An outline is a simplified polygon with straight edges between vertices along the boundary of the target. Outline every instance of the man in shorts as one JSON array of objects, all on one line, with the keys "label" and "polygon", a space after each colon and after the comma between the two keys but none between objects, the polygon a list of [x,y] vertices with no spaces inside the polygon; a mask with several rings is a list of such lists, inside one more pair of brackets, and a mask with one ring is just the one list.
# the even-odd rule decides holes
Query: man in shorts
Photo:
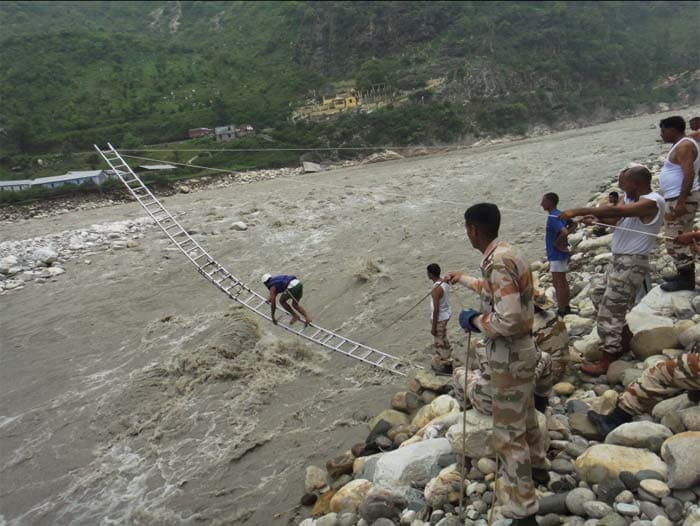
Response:
[{"label": "man in shorts", "polygon": [[[278,324],[275,316],[277,295],[279,295],[280,304],[292,317],[291,324],[301,320],[299,314],[303,317],[306,327],[311,323],[311,319],[303,308],[299,303],[303,295],[303,283],[293,275],[279,275],[273,276],[267,273],[262,276],[262,281],[269,291],[269,302],[271,306],[271,319],[274,324]],[[293,304],[290,306],[288,302],[291,298]]]},{"label": "man in shorts", "polygon": [[559,218],[560,210],[556,209],[560,198],[554,193],[547,193],[542,197],[541,206],[547,214],[545,241],[547,257],[549,264],[558,308],[557,313],[560,317],[570,313],[570,290],[566,274],[569,270],[568,266],[570,255],[567,238],[570,233],[566,223]]}]

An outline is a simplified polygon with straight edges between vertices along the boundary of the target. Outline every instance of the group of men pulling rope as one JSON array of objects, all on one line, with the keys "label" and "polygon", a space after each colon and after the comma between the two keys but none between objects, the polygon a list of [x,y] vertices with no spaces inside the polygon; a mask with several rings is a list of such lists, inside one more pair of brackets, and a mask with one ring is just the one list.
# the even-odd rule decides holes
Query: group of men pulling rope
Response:
[{"label": "group of men pulling rope", "polygon": [[[540,205],[548,214],[546,245],[558,309],[556,316],[537,303],[546,299],[536,289],[530,264],[518,249],[498,237],[502,214],[496,204],[480,203],[469,207],[464,214],[466,234],[472,246],[483,254],[480,266],[481,278],[453,270],[442,276],[439,264],[428,265],[427,276],[433,283],[431,291],[431,332],[436,352],[431,364],[436,372],[453,373],[455,387],[476,410],[493,415],[495,448],[501,469],[498,491],[502,514],[517,526],[534,525],[538,506],[535,482],[547,483],[549,463],[535,412],[546,408],[552,381],[563,372],[564,352],[568,352],[568,336],[563,316],[570,313],[567,277],[569,254],[567,238],[575,228],[574,217],[584,224],[613,228],[612,259],[605,273],[592,282],[590,296],[597,311],[597,329],[604,358],[597,362],[583,365],[580,371],[593,376],[605,374],[610,364],[622,354],[625,319],[649,270],[649,258],[662,226],[667,250],[676,265],[677,276],[661,285],[666,292],[695,289],[694,258],[700,233],[691,232],[700,201],[700,149],[695,139],[700,135],[700,118],[691,119],[692,131],[686,136],[684,118],[677,116],[660,120],[661,140],[673,144],[660,173],[661,194],[651,190],[652,173],[643,165],[634,165],[619,172],[619,185],[625,196],[621,203],[611,193],[609,205],[559,211],[557,194],[545,194]],[[589,418],[604,435],[663,398],[685,389],[700,389],[700,359],[696,353],[684,353],[674,360],[664,361],[645,371],[641,378],[627,387],[612,415],[589,414]],[[459,315],[460,328],[470,333],[481,333],[484,337],[476,371],[463,367],[452,370],[451,345],[447,336],[447,324],[452,315],[449,303],[449,286],[460,283],[480,295],[480,309],[463,309]],[[262,279],[269,292],[273,324],[277,297],[294,322],[303,320],[307,325],[312,321],[299,303],[304,288],[296,276],[265,274]]]},{"label": "group of men pulling rope", "polygon": [[[501,513],[516,525],[534,525],[538,506],[535,482],[547,483],[549,465],[535,410],[546,408],[549,384],[540,389],[542,379],[554,377],[551,356],[536,345],[547,311],[536,308],[537,294],[529,262],[518,249],[498,237],[501,215],[496,204],[482,203],[469,207],[464,214],[466,233],[471,245],[483,254],[480,266],[481,278],[462,272],[449,272],[441,278],[438,264],[428,266],[428,277],[432,281],[431,326],[436,352],[432,365],[438,373],[451,370],[451,346],[446,336],[446,325],[450,317],[448,284],[462,284],[480,295],[480,310],[463,309],[459,316],[460,327],[471,333],[483,333],[485,346],[476,371],[458,368],[453,371],[455,389],[466,386],[465,400],[481,412],[493,415],[495,448],[501,469],[498,491]],[[572,219],[579,218],[586,225],[609,225],[613,228],[612,257],[605,274],[591,284],[591,298],[597,311],[597,326],[603,357],[600,361],[583,365],[580,371],[593,376],[605,374],[610,363],[622,355],[625,318],[649,269],[649,255],[656,247],[657,238],[662,227],[668,253],[673,259],[679,275],[661,285],[664,291],[694,290],[695,286],[694,258],[700,233],[691,231],[700,200],[700,150],[694,138],[685,135],[685,122],[682,117],[670,117],[660,122],[662,140],[673,144],[661,170],[660,181],[662,195],[651,189],[651,172],[644,166],[634,165],[619,172],[619,185],[625,195],[622,202],[594,208],[556,209],[558,196],[546,193],[541,204],[548,214],[547,252],[556,292],[558,311],[548,329],[558,326],[557,333],[569,341],[561,318],[570,312],[566,276],[568,259],[567,236],[573,229]],[[589,418],[604,435],[633,416],[651,408],[657,401],[686,389],[700,389],[700,357],[694,353],[683,353],[676,359],[662,362],[645,371],[641,378],[627,387],[612,415],[589,412]],[[698,393],[690,393],[691,399],[699,399]]]}]

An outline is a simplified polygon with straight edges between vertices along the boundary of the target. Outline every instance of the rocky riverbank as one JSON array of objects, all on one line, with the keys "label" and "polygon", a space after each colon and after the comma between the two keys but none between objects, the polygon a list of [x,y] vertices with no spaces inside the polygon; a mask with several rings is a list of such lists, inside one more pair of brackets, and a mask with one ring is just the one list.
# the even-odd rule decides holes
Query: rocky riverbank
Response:
[{"label": "rocky riverbank", "polygon": [[[574,251],[569,279],[576,313],[565,317],[571,345],[566,373],[554,386],[547,411],[539,417],[548,440],[549,482],[539,486],[540,512],[537,519],[540,526],[691,526],[700,523],[700,407],[683,394],[656,404],[652,411],[616,429],[606,437],[601,437],[585,415],[590,408],[607,414],[614,408],[618,394],[650,365],[692,350],[700,340],[700,295],[695,292],[663,293],[656,285],[629,314],[627,318],[632,337],[625,355],[611,365],[608,374],[594,379],[578,371],[580,362],[599,358],[594,309],[589,294],[591,277],[602,272],[612,256],[610,249],[611,234],[596,236],[590,228],[570,236]],[[497,505],[494,488],[497,468],[491,443],[491,418],[470,409],[466,411],[465,481],[462,487],[459,459],[462,455],[462,410],[453,379],[422,370],[410,378],[405,390],[394,393],[389,407],[368,422],[369,432],[366,440],[328,460],[324,467],[308,465],[300,494],[306,517],[299,526],[458,526],[461,513],[467,526],[487,526],[491,508]],[[662,244],[652,260],[651,286],[673,270]],[[533,271],[549,298],[553,296],[547,262],[534,262]],[[655,156],[644,161],[654,175],[654,184],[658,184],[658,173],[663,159]],[[609,191],[618,189],[614,180],[591,200],[591,205],[604,202]],[[496,514],[497,524],[508,524]],[[464,508],[459,508],[461,494]]]}]

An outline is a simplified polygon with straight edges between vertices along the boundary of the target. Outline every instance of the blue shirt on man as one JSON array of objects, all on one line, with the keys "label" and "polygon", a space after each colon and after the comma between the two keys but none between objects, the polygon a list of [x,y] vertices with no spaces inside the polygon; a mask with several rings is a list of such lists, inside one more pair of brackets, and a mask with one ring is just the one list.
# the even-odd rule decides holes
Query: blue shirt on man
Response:
[{"label": "blue shirt on man", "polygon": [[276,293],[280,293],[286,290],[289,284],[293,280],[297,278],[292,275],[278,275],[273,277],[265,284],[269,290],[273,286],[275,286]]},{"label": "blue shirt on man", "polygon": [[562,229],[568,226],[558,217],[561,212],[558,208],[549,213],[547,220],[545,240],[547,257],[548,261],[559,261],[569,259],[570,253],[561,251],[556,248],[554,243]]}]

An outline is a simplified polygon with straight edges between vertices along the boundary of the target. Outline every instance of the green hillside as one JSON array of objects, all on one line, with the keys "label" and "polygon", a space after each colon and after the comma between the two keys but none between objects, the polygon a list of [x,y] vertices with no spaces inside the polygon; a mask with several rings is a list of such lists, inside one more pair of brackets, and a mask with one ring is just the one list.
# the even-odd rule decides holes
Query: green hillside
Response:
[{"label": "green hillside", "polygon": [[[688,73],[659,89],[658,82],[668,76],[698,69],[700,6],[697,2],[29,2],[0,2],[0,82],[3,103],[0,107],[0,175],[10,177],[10,167],[25,167],[27,156],[51,152],[66,155],[109,140],[125,148],[185,139],[188,128],[247,122],[259,129],[271,128],[270,138],[284,145],[404,144],[458,140],[463,134],[522,132],[532,125],[588,115],[597,108],[620,111],[659,101],[673,102],[679,97],[697,101],[700,91]],[[329,124],[288,122],[292,109],[304,103],[313,91],[327,92],[338,81],[348,81],[360,88],[382,83],[394,91],[416,94],[408,103],[366,115],[351,115]],[[421,92],[429,79],[442,79],[438,88]]]}]

